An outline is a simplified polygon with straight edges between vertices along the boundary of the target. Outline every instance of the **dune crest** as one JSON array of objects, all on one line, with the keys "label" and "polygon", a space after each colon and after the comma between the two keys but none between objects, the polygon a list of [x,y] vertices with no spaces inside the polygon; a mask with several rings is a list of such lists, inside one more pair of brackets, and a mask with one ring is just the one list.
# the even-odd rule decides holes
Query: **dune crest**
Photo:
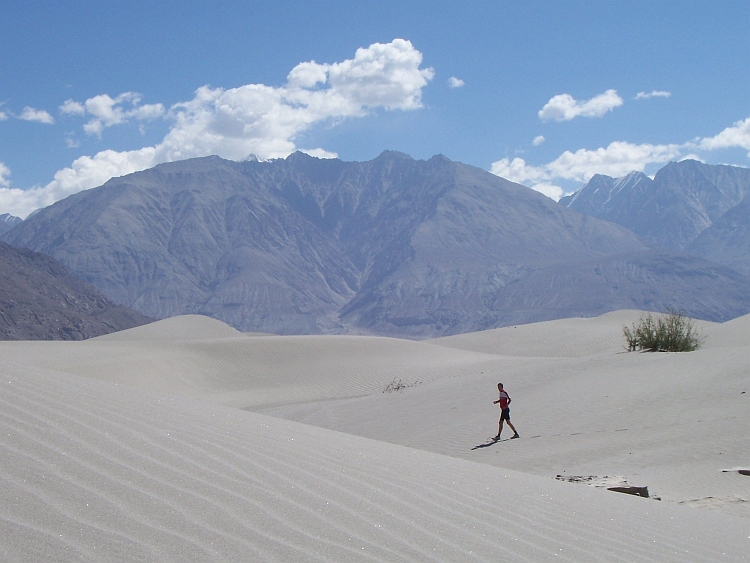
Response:
[{"label": "dune crest", "polygon": [[98,340],[109,341],[187,341],[234,337],[242,335],[241,332],[221,321],[202,315],[183,315],[160,320],[146,325],[98,337]]}]

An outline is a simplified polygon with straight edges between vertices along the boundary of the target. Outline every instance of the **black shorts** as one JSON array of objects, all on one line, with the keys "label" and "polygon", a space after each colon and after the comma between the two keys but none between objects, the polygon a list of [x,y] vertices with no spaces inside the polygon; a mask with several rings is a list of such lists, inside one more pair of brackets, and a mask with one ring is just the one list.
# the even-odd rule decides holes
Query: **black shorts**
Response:
[{"label": "black shorts", "polygon": [[505,420],[510,421],[510,411],[509,407],[506,408],[501,410],[500,421]]}]

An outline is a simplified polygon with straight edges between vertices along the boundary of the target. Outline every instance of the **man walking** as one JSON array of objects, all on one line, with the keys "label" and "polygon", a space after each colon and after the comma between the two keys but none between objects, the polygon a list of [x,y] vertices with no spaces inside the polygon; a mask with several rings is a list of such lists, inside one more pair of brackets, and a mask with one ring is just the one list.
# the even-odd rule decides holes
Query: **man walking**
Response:
[{"label": "man walking", "polygon": [[514,434],[511,439],[519,438],[520,437],[517,431],[511,422],[510,417],[510,411],[509,406],[511,402],[511,399],[507,392],[504,391],[502,383],[498,383],[499,399],[493,402],[493,404],[499,404],[501,411],[499,422],[499,428],[497,436],[493,439],[496,441],[500,440],[504,421],[507,421],[508,425],[514,432]]}]

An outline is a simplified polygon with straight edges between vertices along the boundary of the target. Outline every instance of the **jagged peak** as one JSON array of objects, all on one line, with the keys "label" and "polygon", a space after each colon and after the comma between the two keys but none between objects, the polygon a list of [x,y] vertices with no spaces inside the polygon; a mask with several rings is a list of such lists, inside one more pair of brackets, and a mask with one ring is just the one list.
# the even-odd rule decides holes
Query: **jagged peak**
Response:
[{"label": "jagged peak", "polygon": [[405,153],[397,151],[391,150],[385,150],[381,152],[375,160],[386,159],[391,159],[410,160],[408,161],[415,160],[411,156]]},{"label": "jagged peak", "polygon": [[314,160],[312,159],[318,160],[317,158],[311,155],[300,150],[296,150],[287,156],[285,160],[291,162],[297,161]]},{"label": "jagged peak", "polygon": [[433,156],[427,161],[430,162],[436,162],[450,163],[454,162],[452,161],[444,155],[442,154],[438,154]]},{"label": "jagged peak", "polygon": [[0,214],[0,222],[11,225],[15,225],[23,220],[19,217],[14,216],[8,213],[3,213],[5,214]]},{"label": "jagged peak", "polygon": [[244,158],[239,162],[266,162],[267,160],[262,158],[257,155],[253,153],[250,153]]}]

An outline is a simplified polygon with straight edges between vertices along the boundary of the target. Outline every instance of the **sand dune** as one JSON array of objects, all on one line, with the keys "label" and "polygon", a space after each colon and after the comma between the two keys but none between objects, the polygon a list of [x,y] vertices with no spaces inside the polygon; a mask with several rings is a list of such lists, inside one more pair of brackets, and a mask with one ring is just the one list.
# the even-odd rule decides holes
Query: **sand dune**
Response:
[{"label": "sand dune", "polygon": [[657,561],[742,561],[747,552],[747,521],[566,484],[493,467],[378,442],[197,401],[186,400],[101,381],[38,370],[10,371],[3,365],[2,403],[1,552],[5,561],[468,561]]},{"label": "sand dune", "polygon": [[[594,319],[571,319],[424,342],[368,337],[253,337],[201,316],[175,318],[85,342],[0,343],[0,528],[0,559],[10,561],[549,561],[743,561],[750,558],[750,477],[740,472],[750,467],[750,345],[746,317],[719,326],[704,322],[706,345],[690,354],[625,354],[620,344],[622,325],[638,318],[638,312],[619,312]],[[496,431],[495,384],[502,379],[513,398],[512,413],[523,439],[488,445],[485,439]],[[592,484],[646,486],[661,502],[555,480],[555,475]],[[407,385],[402,391],[382,392],[395,379]]]},{"label": "sand dune", "polygon": [[[598,354],[619,352],[624,350],[622,327],[633,325],[644,313],[640,311],[622,310],[591,318],[578,318],[557,320],[495,329],[434,339],[432,343],[449,347],[510,356],[555,357],[578,357]],[[703,331],[707,331],[719,324],[706,321],[697,321],[696,326]]]},{"label": "sand dune", "polygon": [[[196,316],[190,316],[162,321],[114,335],[82,342],[36,342],[0,343],[0,357],[22,364],[126,384],[187,397],[211,400],[221,404],[244,408],[352,397],[380,393],[396,376],[409,384],[476,373],[497,360],[494,356],[400,339],[352,336],[246,336],[219,322]],[[152,338],[160,329],[161,336]]]}]

